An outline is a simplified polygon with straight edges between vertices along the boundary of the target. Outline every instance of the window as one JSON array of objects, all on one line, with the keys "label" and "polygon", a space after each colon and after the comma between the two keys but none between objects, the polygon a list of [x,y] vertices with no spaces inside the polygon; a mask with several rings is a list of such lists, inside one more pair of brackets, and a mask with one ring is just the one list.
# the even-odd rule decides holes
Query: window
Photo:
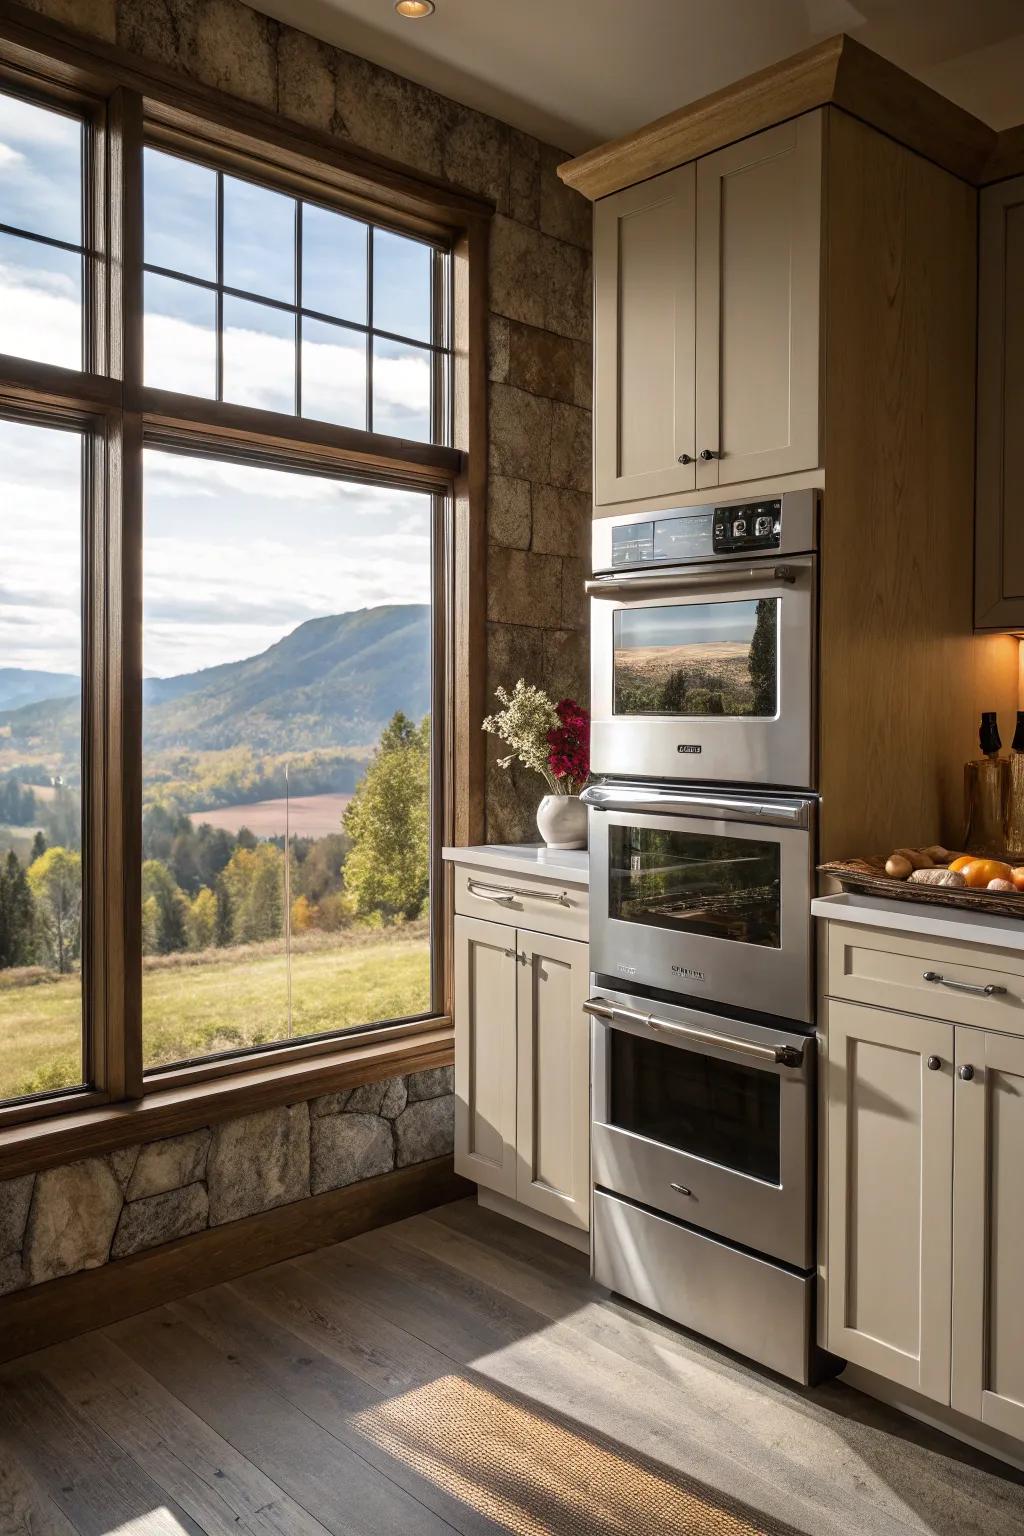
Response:
[{"label": "window", "polygon": [[445,343],[449,257],[442,248],[152,147],[145,151],[145,379],[152,386],[428,443],[449,441],[447,394],[451,348]]},{"label": "window", "polygon": [[271,1065],[314,1063],[369,1037],[399,1037],[448,1021],[452,983],[441,930],[440,844],[455,837],[456,791],[479,803],[479,753],[471,752],[465,682],[484,619],[468,573],[479,563],[479,476],[470,478],[468,449],[480,455],[482,426],[468,415],[469,357],[483,359],[483,307],[469,292],[484,281],[487,210],[391,169],[378,187],[378,163],[340,146],[329,159],[259,139],[243,113],[226,129],[160,107],[118,63],[66,49],[58,66],[36,54],[31,96],[0,89],[0,1128]]},{"label": "window", "polygon": [[9,95],[0,94],[0,352],[76,369],[81,368],[83,352],[83,279],[85,252],[83,233],[83,122],[73,116]]}]

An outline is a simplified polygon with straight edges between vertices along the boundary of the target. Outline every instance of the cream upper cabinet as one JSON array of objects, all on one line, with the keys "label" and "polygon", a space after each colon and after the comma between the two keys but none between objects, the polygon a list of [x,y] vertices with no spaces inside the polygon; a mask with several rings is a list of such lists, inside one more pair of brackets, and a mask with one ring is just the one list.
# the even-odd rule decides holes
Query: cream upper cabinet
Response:
[{"label": "cream upper cabinet", "polygon": [[822,116],[814,111],[744,140],[697,161],[696,382],[697,487],[711,487],[814,468],[819,464],[820,294]]},{"label": "cream upper cabinet", "polygon": [[516,1199],[535,1210],[586,1231],[589,1227],[590,1166],[589,1025],[583,1006],[588,990],[588,946],[575,941],[521,930],[518,941],[521,953],[517,1006],[518,1072],[517,1140],[518,1164]]},{"label": "cream upper cabinet", "polygon": [[976,504],[975,625],[999,629],[1024,627],[1024,520],[1020,512],[1020,489],[1024,479],[1024,177],[986,188],[980,195],[979,325],[978,338],[978,422]]},{"label": "cream upper cabinet", "polygon": [[465,916],[455,917],[455,1171],[499,1193],[515,1198],[517,1177],[516,1146],[516,994],[518,955],[515,927]]},{"label": "cream upper cabinet", "polygon": [[974,1029],[958,1029],[955,1106],[952,1407],[995,1429],[1024,1441],[1024,1306],[1020,1303],[1024,1278],[1024,1202],[1021,1197],[1021,1178],[1024,1167],[1024,1039]]},{"label": "cream upper cabinet", "polygon": [[819,463],[820,297],[822,113],[812,112],[598,201],[595,210],[595,499],[599,506],[668,495],[815,468]]},{"label": "cream upper cabinet", "polygon": [[950,1375],[952,1115],[954,1029],[948,1024],[830,999],[827,1005],[827,1202],[828,1348],[846,1359],[939,1402],[950,1403]]},{"label": "cream upper cabinet", "polygon": [[695,286],[695,166],[689,164],[606,198],[595,207],[595,499],[600,505],[695,489],[694,404]]}]

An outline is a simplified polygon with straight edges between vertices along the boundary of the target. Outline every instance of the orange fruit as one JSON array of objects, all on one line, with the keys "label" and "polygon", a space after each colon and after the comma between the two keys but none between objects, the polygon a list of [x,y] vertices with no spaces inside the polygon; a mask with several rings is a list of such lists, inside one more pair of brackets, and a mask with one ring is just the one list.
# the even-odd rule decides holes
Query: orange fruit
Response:
[{"label": "orange fruit", "polygon": [[982,889],[988,886],[991,881],[996,879],[1009,880],[1012,872],[1010,866],[1003,861],[987,858],[977,858],[970,861],[959,871],[963,876],[966,885],[971,888]]},{"label": "orange fruit", "polygon": [[1018,891],[1024,891],[1024,866],[1019,866],[1011,870],[1011,879],[1014,886]]},{"label": "orange fruit", "polygon": [[951,862],[948,867],[951,871],[960,873],[965,869],[967,865],[975,861],[977,856],[965,854],[958,857]]}]

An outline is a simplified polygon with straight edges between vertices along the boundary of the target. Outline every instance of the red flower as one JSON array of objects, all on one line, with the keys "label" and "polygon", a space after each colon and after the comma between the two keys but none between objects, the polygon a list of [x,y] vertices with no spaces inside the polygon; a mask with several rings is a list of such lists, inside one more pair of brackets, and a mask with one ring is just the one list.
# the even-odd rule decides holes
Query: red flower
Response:
[{"label": "red flower", "polygon": [[567,779],[573,787],[574,792],[584,786],[589,775],[589,740],[590,724],[588,712],[572,699],[564,699],[555,706],[560,724],[546,734],[549,747],[548,766],[557,780]]}]

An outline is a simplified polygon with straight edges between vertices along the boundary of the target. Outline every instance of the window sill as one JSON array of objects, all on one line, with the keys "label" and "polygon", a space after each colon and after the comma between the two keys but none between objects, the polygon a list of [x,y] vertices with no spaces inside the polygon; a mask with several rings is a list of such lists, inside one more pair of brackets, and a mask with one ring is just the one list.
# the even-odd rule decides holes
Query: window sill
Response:
[{"label": "window sill", "polygon": [[454,1060],[454,1032],[450,1023],[440,1022],[435,1026],[384,1041],[375,1041],[325,1054],[154,1091],[141,1100],[101,1107],[0,1130],[0,1180],[40,1170],[137,1143],[152,1141],[240,1115],[416,1071],[450,1065]]}]

